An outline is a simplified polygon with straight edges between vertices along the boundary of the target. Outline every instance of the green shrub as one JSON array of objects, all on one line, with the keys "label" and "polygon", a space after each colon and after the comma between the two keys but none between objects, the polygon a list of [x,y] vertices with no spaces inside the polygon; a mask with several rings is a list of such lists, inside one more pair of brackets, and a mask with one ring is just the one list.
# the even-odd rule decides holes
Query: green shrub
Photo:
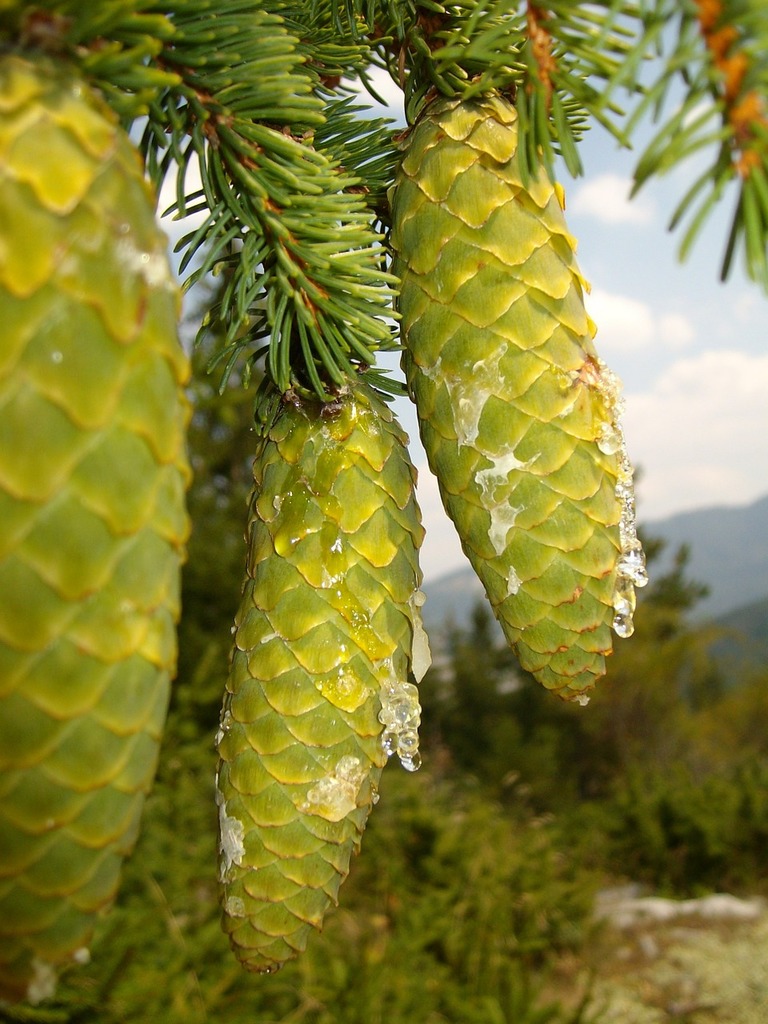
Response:
[{"label": "green shrub", "polygon": [[682,765],[662,773],[649,766],[635,768],[616,782],[612,796],[582,808],[568,823],[565,831],[580,838],[579,845],[592,868],[649,885],[653,889],[681,897],[714,890],[752,893],[765,887],[764,857],[768,835],[768,763],[755,759],[744,764],[721,769],[698,778],[692,770]]},{"label": "green shrub", "polygon": [[215,806],[213,800],[213,752],[199,737],[192,742],[173,716],[156,788],[148,803],[141,840],[127,868],[118,906],[103,922],[88,965],[74,968],[64,977],[54,1000],[34,1009],[0,1011],[0,1019],[93,1024],[268,1024],[292,1021],[319,1024],[587,1024],[586,1006],[571,1011],[544,1000],[539,992],[554,953],[578,950],[587,933],[594,884],[577,863],[558,852],[553,824],[549,820],[517,821],[479,790],[460,788],[423,770],[413,777],[391,766],[340,907],[330,916],[324,934],[313,937],[306,954],[273,976],[248,975],[237,964],[220,929],[215,882]]}]

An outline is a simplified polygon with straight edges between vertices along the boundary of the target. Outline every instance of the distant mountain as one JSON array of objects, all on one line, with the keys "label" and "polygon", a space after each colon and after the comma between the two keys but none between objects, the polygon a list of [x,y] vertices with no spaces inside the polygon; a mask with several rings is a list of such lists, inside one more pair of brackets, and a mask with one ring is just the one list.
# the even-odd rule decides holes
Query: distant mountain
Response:
[{"label": "distant mountain", "polygon": [[725,635],[714,643],[712,649],[713,654],[725,665],[764,666],[768,665],[768,597],[739,608],[717,619],[715,623],[725,631]]},{"label": "distant mountain", "polygon": [[[683,543],[691,549],[687,570],[688,577],[710,587],[710,594],[695,609],[696,620],[721,619],[733,612],[743,623],[747,605],[759,608],[768,601],[768,495],[746,506],[727,506],[706,508],[642,524],[645,536],[664,540],[667,546],[651,568],[651,577],[668,572],[676,552]],[[483,599],[483,589],[468,564],[466,569],[460,569],[424,585],[427,601],[424,608],[425,625],[435,634],[444,629],[446,623],[466,627],[476,602]],[[750,635],[760,636],[759,619],[755,634],[749,628]]]},{"label": "distant mountain", "polygon": [[481,583],[468,563],[466,568],[459,569],[437,579],[424,584],[423,589],[427,598],[422,610],[425,625],[430,632],[445,625],[456,625],[462,627],[466,625],[477,602],[484,599],[484,593]]},{"label": "distant mountain", "polygon": [[659,537],[667,542],[666,549],[656,564],[656,572],[666,572],[680,544],[688,544],[691,554],[688,569],[689,577],[705,584],[710,588],[710,595],[696,607],[696,619],[719,617],[768,596],[768,495],[748,505],[713,507],[680,514],[643,525],[647,537]]}]

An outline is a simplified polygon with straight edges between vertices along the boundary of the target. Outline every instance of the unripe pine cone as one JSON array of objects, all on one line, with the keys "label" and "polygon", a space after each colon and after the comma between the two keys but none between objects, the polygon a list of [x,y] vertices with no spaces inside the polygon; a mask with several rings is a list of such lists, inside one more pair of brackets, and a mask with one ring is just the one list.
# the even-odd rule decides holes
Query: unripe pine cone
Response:
[{"label": "unripe pine cone", "polygon": [[418,768],[418,682],[429,664],[429,648],[421,625],[418,554],[423,532],[414,493],[415,473],[408,456],[405,437],[386,405],[363,383],[355,383],[333,404],[268,402],[253,468],[254,480],[247,534],[247,573],[234,634],[234,650],[218,737],[217,798],[220,822],[220,874],[223,921],[234,952],[248,970],[267,973],[301,952],[333,904],[359,845],[387,756],[396,752],[407,769]]},{"label": "unripe pine cone", "polygon": [[575,262],[575,244],[564,221],[562,190],[542,175],[524,187],[517,162],[518,128],[515,108],[497,95],[478,100],[438,99],[428,106],[406,138],[405,153],[391,194],[392,244],[402,285],[399,299],[408,383],[417,408],[422,439],[445,505],[503,629],[524,668],[563,697],[584,702],[612,649],[611,628],[624,637],[633,631],[634,588],[646,582],[643,556],[635,531],[632,473],[619,420],[622,407],[619,382],[598,357],[592,341],[595,331],[584,305],[585,283]]},{"label": "unripe pine cone", "polygon": [[187,361],[177,339],[178,296],[138,156],[111,112],[74,73],[47,59],[5,55],[0,67],[0,590],[0,999],[38,1001],[52,993],[58,965],[85,960],[96,917],[115,900],[122,860],[134,846],[145,796],[152,784],[175,664],[180,570],[188,529],[184,493],[190,476],[185,451]]}]

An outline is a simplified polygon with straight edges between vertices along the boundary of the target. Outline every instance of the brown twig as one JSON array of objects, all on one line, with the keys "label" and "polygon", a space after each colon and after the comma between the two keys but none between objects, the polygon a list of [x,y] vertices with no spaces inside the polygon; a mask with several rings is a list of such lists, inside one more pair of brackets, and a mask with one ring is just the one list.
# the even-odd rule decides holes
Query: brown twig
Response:
[{"label": "brown twig", "polygon": [[526,15],[528,36],[530,40],[533,54],[539,73],[539,78],[544,90],[547,109],[549,109],[553,88],[552,76],[556,70],[556,61],[552,52],[552,37],[546,27],[546,22],[550,16],[548,11],[537,3],[528,2]]}]

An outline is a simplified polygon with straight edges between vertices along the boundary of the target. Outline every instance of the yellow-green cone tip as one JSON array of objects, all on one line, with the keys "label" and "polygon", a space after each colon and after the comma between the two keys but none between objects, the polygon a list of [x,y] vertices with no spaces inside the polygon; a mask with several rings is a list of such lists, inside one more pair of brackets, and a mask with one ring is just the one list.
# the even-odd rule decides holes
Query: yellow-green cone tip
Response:
[{"label": "yellow-green cone tip", "polygon": [[444,503],[506,635],[525,669],[564,698],[582,700],[605,670],[605,656],[612,651],[611,632],[630,635],[635,587],[646,581],[644,563],[635,529],[632,473],[620,424],[621,404],[618,382],[598,357],[593,344],[594,326],[584,307],[585,283],[575,261],[575,243],[564,222],[562,190],[542,176],[524,186],[517,162],[518,123],[515,108],[496,95],[479,100],[438,99],[428,106],[404,142],[405,152],[391,195],[392,243],[401,284],[399,304],[405,350],[404,365],[419,417],[422,439]]}]

